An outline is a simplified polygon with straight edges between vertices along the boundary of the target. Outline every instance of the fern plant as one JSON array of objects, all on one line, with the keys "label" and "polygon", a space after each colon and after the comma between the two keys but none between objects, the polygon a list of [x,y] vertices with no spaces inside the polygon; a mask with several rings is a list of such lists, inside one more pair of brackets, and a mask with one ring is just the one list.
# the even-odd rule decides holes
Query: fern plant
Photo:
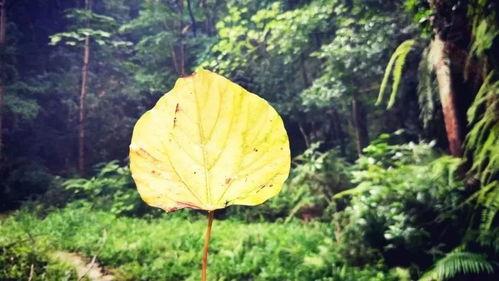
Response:
[{"label": "fern plant", "polygon": [[495,73],[491,72],[485,79],[474,101],[468,110],[467,115],[468,121],[472,126],[470,131],[467,136],[465,144],[466,149],[473,157],[472,159],[473,163],[469,173],[477,175],[482,187],[470,199],[477,199],[477,201],[484,209],[482,216],[482,230],[489,230],[499,208],[499,181],[497,177],[499,170],[499,81],[493,81]]},{"label": "fern plant", "polygon": [[494,272],[494,266],[487,259],[485,255],[466,251],[459,247],[447,254],[435,263],[434,267],[425,273],[418,281],[440,281],[449,279],[462,274],[481,274],[485,273],[490,274]]}]

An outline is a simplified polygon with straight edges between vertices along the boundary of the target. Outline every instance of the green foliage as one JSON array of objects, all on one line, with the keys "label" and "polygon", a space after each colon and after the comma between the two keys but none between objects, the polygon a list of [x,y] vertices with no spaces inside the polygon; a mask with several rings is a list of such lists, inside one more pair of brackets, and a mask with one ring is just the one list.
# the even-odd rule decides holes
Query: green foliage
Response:
[{"label": "green foliage", "polygon": [[393,79],[392,84],[392,89],[388,103],[387,108],[392,108],[395,102],[395,99],[398,93],[398,89],[400,85],[402,77],[403,71],[407,56],[414,46],[416,41],[412,39],[411,40],[407,40],[400,44],[392,55],[386,67],[384,76],[381,84],[377,102],[379,105],[383,100],[387,85],[391,75],[392,75]]},{"label": "green foliage", "polygon": [[492,49],[494,42],[499,34],[499,25],[497,21],[497,11],[493,7],[493,1],[489,0],[474,0],[469,4],[468,11],[468,17],[470,18],[471,26],[472,43],[469,52],[468,59],[474,57],[483,58],[487,56],[486,51]]},{"label": "green foliage", "polygon": [[495,75],[493,71],[485,79],[483,83],[467,113],[468,118],[468,122],[472,127],[466,138],[465,148],[473,155],[472,162],[473,164],[469,171],[470,174],[477,175],[481,184],[481,188],[477,192],[472,198],[477,198],[478,203],[484,207],[482,225],[486,230],[490,228],[499,208],[499,181],[496,179],[499,174],[499,149],[498,145],[499,141],[499,81],[494,80]]},{"label": "green foliage", "polygon": [[[78,205],[72,204],[66,208],[52,213],[43,219],[39,219],[25,212],[18,212],[9,218],[0,221],[0,238],[3,244],[15,241],[28,230],[36,241],[29,243],[35,250],[44,245],[54,250],[62,250],[78,252],[88,257],[97,254],[97,260],[104,268],[111,269],[117,280],[199,280],[198,266],[201,257],[202,239],[206,222],[204,216],[186,216],[186,212],[181,211],[149,220],[125,217],[118,218],[107,212],[92,210],[88,204]],[[329,225],[315,222],[307,224],[292,222],[287,224],[266,222],[249,224],[231,220],[216,220],[210,248],[210,276],[215,280],[310,280],[337,281],[372,280],[376,281],[396,280],[394,276],[384,271],[382,267],[372,267],[358,268],[345,265],[337,254]],[[16,260],[15,265],[26,267],[25,261]]]},{"label": "green foliage", "polygon": [[144,204],[136,190],[130,174],[129,168],[119,166],[117,161],[110,162],[96,166],[97,174],[93,177],[89,179],[81,178],[75,178],[64,181],[62,185],[65,189],[71,191],[76,199],[84,199],[92,204],[97,209],[105,210],[117,215],[138,215],[145,212]]},{"label": "green foliage", "polygon": [[[189,7],[180,7],[179,3],[186,3],[171,1],[141,1],[138,15],[121,25],[119,29],[121,34],[133,39],[132,53],[128,62],[134,81],[134,87],[143,93],[156,95],[163,94],[179,75],[187,75],[191,73],[202,53],[211,45],[214,40],[212,32],[214,21],[218,20],[217,15],[225,11],[225,1],[205,1]],[[185,67],[185,74],[180,74],[180,63]],[[196,32],[194,35],[194,28],[193,24],[196,24]]]},{"label": "green foliage", "polygon": [[[459,205],[463,198],[462,192],[464,188],[463,183],[456,179],[456,172],[461,160],[447,156],[437,158],[430,144],[389,144],[389,136],[383,136],[364,149],[364,155],[357,161],[356,168],[352,173],[356,187],[336,195],[336,199],[350,196],[349,206],[333,217],[337,228],[341,252],[352,264],[362,264],[375,262],[380,259],[385,260],[390,266],[406,266],[411,263],[423,267],[431,253],[444,245],[455,243],[446,238],[465,231],[465,227],[460,224],[459,217],[462,211],[451,206]],[[444,225],[453,227],[452,233],[441,230]]]},{"label": "green foliage", "polygon": [[329,150],[325,152],[320,152],[319,147],[322,143],[313,143],[305,152],[294,159],[294,167],[290,182],[291,185],[308,185],[309,187],[316,195],[323,194],[330,198],[336,193],[346,188],[350,183],[350,174],[348,168],[348,164],[345,160],[341,158],[336,150]]},{"label": "green foliage", "polygon": [[49,240],[46,236],[38,236],[32,234],[32,229],[26,227],[28,223],[33,223],[35,218],[24,213],[19,213],[18,217],[19,221],[6,227],[4,220],[0,221],[0,280],[28,280],[30,275],[33,280],[73,280],[77,279],[76,272],[66,264],[51,259],[50,254],[51,248]]},{"label": "green foliage", "polygon": [[480,254],[464,251],[458,248],[446,255],[435,263],[434,268],[426,272],[418,281],[438,281],[447,280],[459,275],[468,274],[478,275],[484,273],[493,273],[493,266],[482,253]]},{"label": "green foliage", "polygon": [[34,120],[40,111],[40,107],[36,100],[28,97],[24,97],[20,95],[7,95],[5,98],[5,103],[4,105],[6,108],[5,112],[9,113],[21,119],[21,120],[25,120],[29,121]]},{"label": "green foliage", "polygon": [[71,9],[66,12],[66,18],[72,22],[72,25],[69,31],[57,33],[50,36],[50,45],[56,45],[62,43],[69,46],[75,46],[80,47],[87,36],[99,45],[126,46],[132,43],[114,39],[113,38],[113,32],[116,32],[118,25],[115,19],[111,17],[95,13],[89,10],[79,9]]},{"label": "green foliage", "polygon": [[66,264],[51,260],[50,256],[48,254],[48,249],[42,249],[38,243],[34,248],[29,240],[15,242],[5,245],[0,244],[0,280],[28,280],[29,276],[32,276],[33,280],[59,280],[63,281],[76,280],[76,271]]},{"label": "green foliage", "polygon": [[334,24],[335,35],[331,41],[322,45],[320,49],[312,53],[311,56],[323,62],[320,74],[301,95],[303,105],[308,106],[330,107],[331,103],[338,108],[345,104],[345,99],[355,92],[360,96],[372,92],[376,85],[371,82],[382,73],[380,66],[390,47],[390,39],[399,31],[393,27],[399,24],[396,20],[386,15],[381,9],[392,10],[393,7],[357,5],[351,8],[345,5],[339,5],[333,10],[336,16]]},{"label": "green foliage", "polygon": [[430,8],[428,1],[412,0],[404,0],[404,6],[405,10],[410,14],[412,14],[412,18],[413,22],[418,24],[421,30],[421,35],[425,37],[430,37],[432,28],[430,24],[431,22],[432,11]]}]

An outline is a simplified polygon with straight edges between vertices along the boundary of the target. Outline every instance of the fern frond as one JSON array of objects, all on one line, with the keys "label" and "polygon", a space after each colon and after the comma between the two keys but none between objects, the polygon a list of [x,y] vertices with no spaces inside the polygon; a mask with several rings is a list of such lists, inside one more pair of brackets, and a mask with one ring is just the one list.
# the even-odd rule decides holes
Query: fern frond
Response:
[{"label": "fern frond", "polygon": [[490,229],[499,209],[499,180],[496,180],[484,186],[479,190],[479,195],[476,201],[484,207],[482,214],[482,219],[480,227],[482,231],[486,231],[490,230]]},{"label": "fern frond", "polygon": [[472,34],[473,38],[471,47],[469,52],[470,56],[483,56],[484,52],[492,47],[494,41],[499,34],[499,30],[494,16],[490,16],[482,19],[474,18],[472,26]]},{"label": "fern frond", "polygon": [[436,262],[433,268],[425,273],[418,281],[437,281],[446,280],[454,277],[460,274],[472,274],[493,273],[494,269],[493,265],[488,261],[485,256],[480,254],[464,251],[458,249],[449,253],[444,257]]},{"label": "fern frond", "polygon": [[490,229],[499,208],[499,181],[494,180],[499,173],[499,81],[494,81],[495,73],[491,72],[485,78],[472,104],[467,111],[467,118],[471,128],[466,137],[465,143],[465,147],[468,153],[472,155],[473,162],[469,172],[475,175],[480,181],[481,187],[470,199],[476,198],[476,202],[483,207],[482,219],[480,229],[485,231]]},{"label": "fern frond", "polygon": [[488,99],[492,98],[495,94],[495,96],[499,95],[499,81],[492,82],[495,75],[495,71],[491,71],[485,78],[473,102],[468,109],[467,114],[468,123],[472,123],[476,121],[480,116],[478,109],[486,103]]},{"label": "fern frond", "polygon": [[415,44],[415,40],[410,40],[403,43],[407,43],[404,46],[403,44],[398,48],[402,47],[398,56],[395,62],[393,73],[392,91],[388,102],[387,107],[389,109],[393,107],[398,90],[401,82],[403,71],[404,66],[408,55],[411,50],[413,45]]},{"label": "fern frond", "polygon": [[407,40],[400,44],[392,55],[387,65],[381,85],[376,104],[379,105],[383,100],[387,85],[389,80],[392,75],[393,77],[392,89],[387,108],[391,108],[393,106],[398,89],[401,81],[403,69],[407,56],[416,42],[413,38],[412,40]]}]

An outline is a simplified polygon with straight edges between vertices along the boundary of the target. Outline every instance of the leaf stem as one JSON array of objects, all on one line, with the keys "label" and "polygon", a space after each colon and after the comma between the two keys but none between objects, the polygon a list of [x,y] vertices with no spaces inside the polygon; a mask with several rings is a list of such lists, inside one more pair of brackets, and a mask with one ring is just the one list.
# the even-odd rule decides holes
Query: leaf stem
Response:
[{"label": "leaf stem", "polygon": [[203,281],[207,281],[207,273],[208,259],[209,243],[211,235],[211,230],[214,217],[214,211],[208,211],[208,223],[205,235],[203,253],[202,261],[202,265],[201,280]]}]

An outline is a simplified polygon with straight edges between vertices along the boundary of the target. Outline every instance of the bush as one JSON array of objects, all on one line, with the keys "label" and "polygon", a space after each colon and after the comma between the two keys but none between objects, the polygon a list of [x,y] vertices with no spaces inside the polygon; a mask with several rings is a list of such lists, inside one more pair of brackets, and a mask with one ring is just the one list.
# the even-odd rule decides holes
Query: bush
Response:
[{"label": "bush", "polygon": [[465,213],[463,208],[457,208],[464,202],[464,185],[457,177],[457,170],[461,160],[448,156],[436,157],[431,143],[389,144],[389,137],[384,135],[364,150],[364,155],[357,161],[353,175],[353,181],[357,186],[338,195],[338,198],[349,196],[351,201],[345,209],[334,216],[334,223],[338,226],[337,233],[341,253],[352,264],[358,265],[377,262],[382,260],[391,266],[407,266],[416,265],[424,269],[431,265],[432,256],[441,251],[446,251],[459,244],[466,227],[462,222]]},{"label": "bush", "polygon": [[109,211],[114,214],[119,215],[141,215],[153,212],[159,213],[162,212],[146,206],[141,199],[133,181],[128,167],[121,167],[116,160],[108,163],[97,165],[95,168],[97,172],[95,176],[89,179],[83,178],[79,178],[69,179],[63,182],[62,187],[73,193],[73,199],[82,199],[91,203],[95,209]]}]

